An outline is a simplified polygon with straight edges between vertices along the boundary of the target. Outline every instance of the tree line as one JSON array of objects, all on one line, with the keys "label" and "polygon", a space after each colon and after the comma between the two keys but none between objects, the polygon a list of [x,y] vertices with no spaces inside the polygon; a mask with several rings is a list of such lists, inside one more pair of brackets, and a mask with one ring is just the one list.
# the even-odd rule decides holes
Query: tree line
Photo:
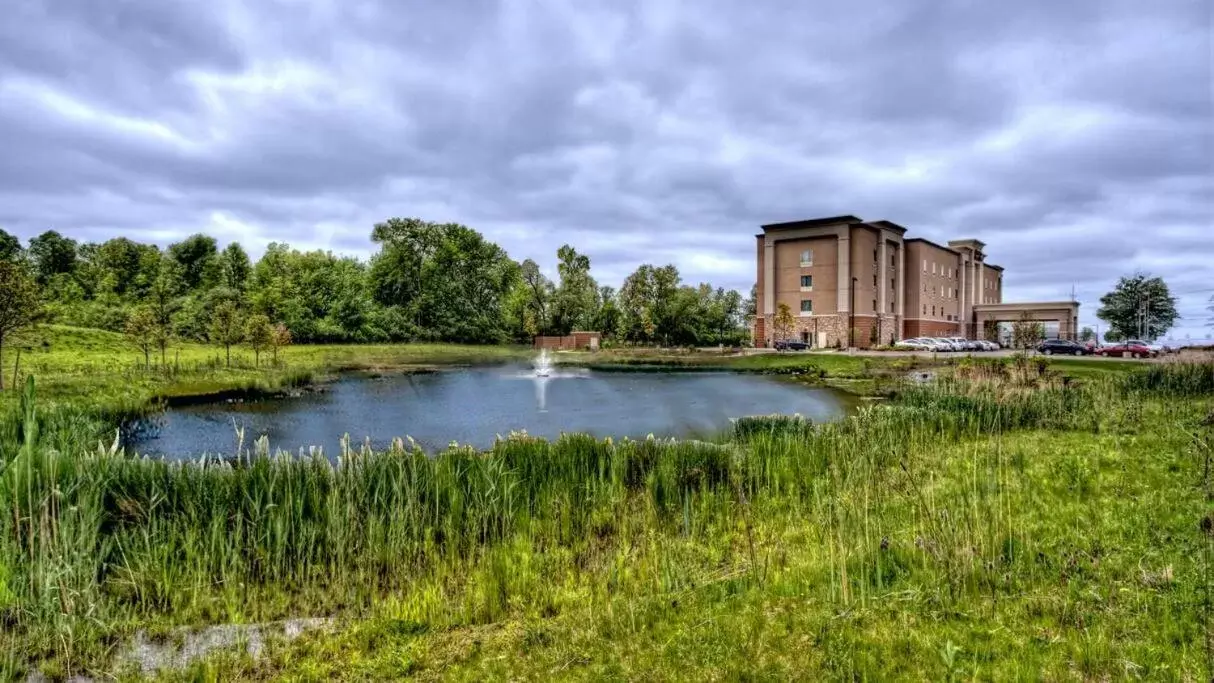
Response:
[{"label": "tree line", "polygon": [[[557,250],[557,280],[551,281],[530,258],[519,263],[476,230],[458,224],[394,218],[375,225],[371,237],[379,250],[367,261],[322,250],[300,251],[284,243],[271,243],[255,264],[238,242],[221,247],[214,237],[197,234],[163,248],[119,237],[100,243],[77,241],[52,230],[30,239],[28,245],[0,229],[0,303],[9,300],[58,323],[126,332],[150,361],[175,340],[209,342],[226,347],[247,342],[259,354],[290,342],[389,342],[434,341],[473,343],[524,342],[537,335],[562,335],[576,329],[598,330],[611,340],[674,345],[740,344],[746,337],[744,300],[738,292],[706,284],[684,285],[675,266],[641,265],[618,290],[595,281],[589,257],[566,244]],[[0,329],[20,322],[5,323],[0,312]]]}]

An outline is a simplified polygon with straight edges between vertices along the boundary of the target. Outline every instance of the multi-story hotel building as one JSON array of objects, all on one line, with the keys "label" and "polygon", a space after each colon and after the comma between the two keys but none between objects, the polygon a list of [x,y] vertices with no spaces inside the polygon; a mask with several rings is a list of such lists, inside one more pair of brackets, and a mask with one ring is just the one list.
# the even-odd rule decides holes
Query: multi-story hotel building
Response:
[{"label": "multi-story hotel building", "polygon": [[[1034,319],[1059,321],[1059,336],[1073,337],[1078,305],[1070,301],[1039,304],[1003,304],[1003,267],[987,263],[984,243],[973,239],[951,240],[946,247],[922,238],[906,238],[907,228],[886,220],[866,222],[850,215],[764,225],[757,239],[756,317],[753,332],[756,346],[765,346],[780,338],[798,339],[819,347],[885,344],[904,338],[922,336],[988,338],[995,322],[1009,321],[1028,312]],[[776,316],[782,304],[788,306],[793,322],[789,329],[777,329]]]}]

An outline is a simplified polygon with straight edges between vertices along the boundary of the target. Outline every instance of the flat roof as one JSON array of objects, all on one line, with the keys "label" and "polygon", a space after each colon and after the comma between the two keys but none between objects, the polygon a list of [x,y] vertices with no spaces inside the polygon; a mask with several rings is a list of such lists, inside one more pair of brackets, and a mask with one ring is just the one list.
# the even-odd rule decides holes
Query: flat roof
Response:
[{"label": "flat roof", "polygon": [[790,229],[828,225],[844,223],[845,224],[852,224],[864,222],[860,218],[853,215],[842,215],[838,216],[814,218],[768,224],[761,225],[764,230],[775,229]]},{"label": "flat roof", "polygon": [[894,222],[882,219],[883,220],[873,221],[872,224],[899,231],[903,233],[907,232],[907,228],[895,223]]},{"label": "flat roof", "polygon": [[939,249],[959,255],[961,253],[952,248],[944,246],[924,238],[912,238],[904,240],[905,243],[918,242],[923,242]]},{"label": "flat roof", "polygon": [[993,264],[989,264],[984,262],[983,266],[984,265],[991,268],[1001,272],[1005,269],[1001,266]]}]

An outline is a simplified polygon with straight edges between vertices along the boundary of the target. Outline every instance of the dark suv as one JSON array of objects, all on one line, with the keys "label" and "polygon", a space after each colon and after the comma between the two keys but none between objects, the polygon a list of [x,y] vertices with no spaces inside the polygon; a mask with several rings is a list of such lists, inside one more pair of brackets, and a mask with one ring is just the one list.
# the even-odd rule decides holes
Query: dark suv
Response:
[{"label": "dark suv", "polygon": [[1037,347],[1037,351],[1045,355],[1054,355],[1054,354],[1079,356],[1092,354],[1091,350],[1075,342],[1061,339],[1051,339],[1041,342]]},{"label": "dark suv", "polygon": [[806,342],[795,340],[777,340],[773,346],[778,351],[782,351],[789,350],[800,351],[807,350],[811,346]]}]

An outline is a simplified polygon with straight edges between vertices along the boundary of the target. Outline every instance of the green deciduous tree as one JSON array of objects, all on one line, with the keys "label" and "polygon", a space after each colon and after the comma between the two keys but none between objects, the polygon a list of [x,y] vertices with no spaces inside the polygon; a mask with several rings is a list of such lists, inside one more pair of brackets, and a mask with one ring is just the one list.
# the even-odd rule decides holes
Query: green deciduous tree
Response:
[{"label": "green deciduous tree", "polygon": [[254,353],[255,359],[255,366],[259,365],[260,353],[271,347],[273,343],[275,331],[268,317],[263,314],[253,314],[247,321],[244,332],[244,341]]},{"label": "green deciduous tree", "polygon": [[40,320],[42,313],[41,297],[35,280],[23,265],[9,261],[0,261],[0,389],[3,389],[3,354],[4,344],[11,341],[13,337],[34,325]]},{"label": "green deciduous tree", "polygon": [[556,288],[553,298],[552,326],[555,334],[564,335],[576,329],[586,329],[592,325],[599,304],[598,297],[598,285],[590,275],[590,259],[567,244],[560,247],[557,252],[558,262],[559,284]]},{"label": "green deciduous tree", "polygon": [[1172,297],[1166,284],[1161,278],[1142,273],[1120,278],[1115,288],[1100,299],[1101,306],[1096,315],[1110,325],[1110,331],[1124,339],[1144,337],[1151,340],[1158,338],[1172,328],[1179,315],[1176,308],[1176,299]]},{"label": "green deciduous tree", "polygon": [[152,312],[156,326],[156,344],[160,351],[162,367],[167,366],[167,349],[174,339],[173,319],[180,306],[180,295],[183,288],[180,264],[167,255],[160,258],[148,295],[145,301]]},{"label": "green deciduous tree", "polygon": [[1090,327],[1084,326],[1081,331],[1079,337],[1080,341],[1087,342],[1095,340],[1095,331]]},{"label": "green deciduous tree", "polygon": [[250,258],[239,243],[230,243],[219,256],[220,285],[229,289],[239,292],[245,292],[252,269]]},{"label": "green deciduous tree", "polygon": [[1,229],[0,230],[0,260],[5,261],[13,261],[20,257],[22,251],[22,247],[19,239],[15,236]]},{"label": "green deciduous tree", "polygon": [[219,282],[219,263],[216,239],[202,234],[195,234],[182,241],[169,246],[168,253],[181,267],[181,279],[186,292],[201,289],[208,289]]},{"label": "green deciduous tree", "polygon": [[31,240],[27,251],[36,271],[39,283],[46,283],[57,274],[70,273],[75,269],[77,254],[77,241],[65,237],[54,230],[44,232]]},{"label": "green deciduous tree", "polygon": [[132,310],[126,321],[124,332],[129,342],[137,349],[143,353],[145,360],[145,367],[150,369],[150,355],[152,350],[156,348],[159,337],[159,330],[154,311],[149,306],[141,305]]},{"label": "green deciduous tree", "polygon": [[209,333],[211,342],[224,347],[225,353],[225,365],[230,368],[230,347],[242,341],[245,332],[240,311],[233,302],[223,302],[216,307],[213,313]]}]

